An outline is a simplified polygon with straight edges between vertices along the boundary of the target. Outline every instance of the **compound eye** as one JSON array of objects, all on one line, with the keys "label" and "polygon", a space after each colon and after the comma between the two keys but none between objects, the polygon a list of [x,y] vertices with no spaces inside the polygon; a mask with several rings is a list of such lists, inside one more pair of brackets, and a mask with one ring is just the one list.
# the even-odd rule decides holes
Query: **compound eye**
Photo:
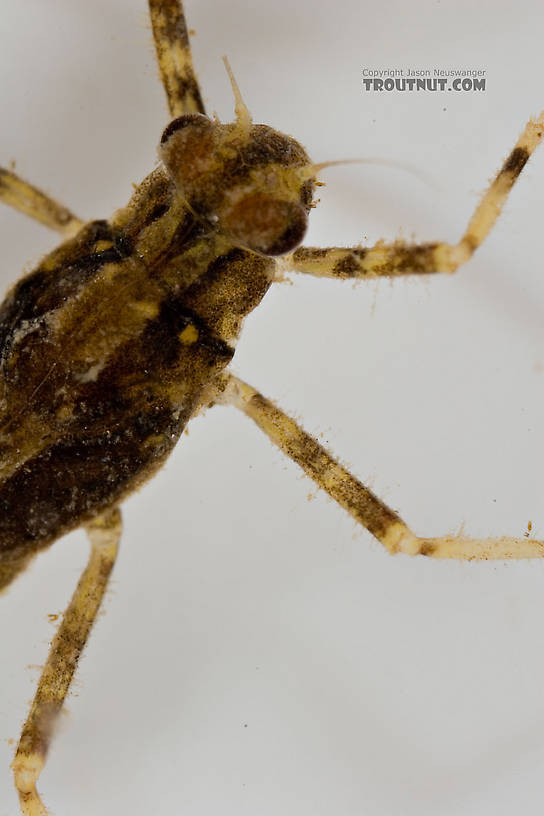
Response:
[{"label": "compound eye", "polygon": [[294,250],[303,240],[308,224],[307,212],[302,207],[292,204],[288,204],[289,214],[284,231],[267,247],[266,253],[273,256],[283,254]]},{"label": "compound eye", "polygon": [[169,140],[172,135],[178,131],[192,126],[196,126],[200,128],[205,128],[211,125],[211,121],[204,114],[196,113],[191,114],[185,114],[171,121],[164,130],[161,139],[161,145],[163,145]]},{"label": "compound eye", "polygon": [[283,254],[292,250],[301,242],[307,227],[307,213],[299,203],[281,200],[259,191],[251,194],[244,195],[234,202],[230,200],[220,215],[220,220],[228,233],[243,245],[261,253],[273,256]]},{"label": "compound eye", "polygon": [[202,114],[194,113],[181,116],[173,120],[165,129],[162,136],[159,152],[164,163],[175,183],[185,196],[192,198],[198,191],[198,182],[200,177],[208,172],[213,162],[214,142],[214,125],[209,118]]}]

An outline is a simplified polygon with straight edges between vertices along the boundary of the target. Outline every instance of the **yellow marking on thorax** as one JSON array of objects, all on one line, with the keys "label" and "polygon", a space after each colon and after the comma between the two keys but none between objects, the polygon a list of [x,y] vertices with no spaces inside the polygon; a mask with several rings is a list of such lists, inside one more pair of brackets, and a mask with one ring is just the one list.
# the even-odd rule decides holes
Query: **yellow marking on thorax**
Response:
[{"label": "yellow marking on thorax", "polygon": [[191,345],[195,343],[198,339],[199,335],[198,329],[193,325],[189,324],[177,335],[182,344],[187,345]]}]

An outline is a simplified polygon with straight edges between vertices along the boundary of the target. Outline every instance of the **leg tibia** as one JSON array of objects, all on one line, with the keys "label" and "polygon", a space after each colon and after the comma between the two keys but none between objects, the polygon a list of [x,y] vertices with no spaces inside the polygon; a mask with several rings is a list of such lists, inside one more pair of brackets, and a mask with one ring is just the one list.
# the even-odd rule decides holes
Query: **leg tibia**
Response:
[{"label": "leg tibia", "polygon": [[84,223],[75,216],[65,207],[37,188],[20,178],[13,172],[4,168],[0,168],[0,200],[36,220],[68,237],[76,233]]},{"label": "leg tibia", "polygon": [[343,279],[356,278],[393,277],[403,275],[445,273],[453,273],[469,259],[491,231],[514,184],[530,156],[541,140],[544,132],[544,112],[538,119],[529,121],[518,141],[481,200],[470,220],[466,230],[460,241],[454,245],[438,242],[412,245],[399,241],[389,244],[380,242],[373,247],[331,248],[299,247],[286,261],[288,269],[318,276]]},{"label": "leg tibia", "polygon": [[186,113],[205,113],[203,102],[193,66],[189,38],[181,0],[149,0],[150,15],[159,66],[171,116],[176,117]]},{"label": "leg tibia", "polygon": [[36,783],[43,767],[51,739],[55,722],[63,704],[79,660],[100,606],[116,556],[121,529],[121,519],[119,510],[115,509],[89,523],[87,529],[91,542],[91,553],[88,564],[81,578],[52,643],[47,662],[42,673],[29,715],[23,729],[12,767],[22,809],[23,816],[47,816],[47,811],[36,790]]},{"label": "leg tibia", "polygon": [[217,401],[233,405],[242,411],[254,421],[276,446],[294,461],[332,498],[348,511],[354,519],[372,533],[391,554],[397,553],[469,560],[528,558],[544,557],[544,542],[525,538],[472,539],[461,535],[436,538],[417,537],[397,514],[384,503],[339,463],[309,434],[271,402],[250,386],[230,374],[222,379],[223,390]]}]

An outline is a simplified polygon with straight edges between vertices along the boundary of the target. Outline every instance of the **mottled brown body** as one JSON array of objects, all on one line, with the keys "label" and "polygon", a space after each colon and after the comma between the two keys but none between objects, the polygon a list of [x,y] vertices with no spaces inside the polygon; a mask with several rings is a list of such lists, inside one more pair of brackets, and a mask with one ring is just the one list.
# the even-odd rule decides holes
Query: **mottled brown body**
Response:
[{"label": "mottled brown body", "polygon": [[188,420],[206,398],[206,386],[231,359],[243,317],[260,302],[270,283],[274,262],[234,246],[206,222],[194,216],[172,193],[172,184],[164,170],[158,169],[142,183],[129,206],[110,221],[92,221],[47,257],[13,288],[0,310],[1,387],[0,456],[0,586],[5,585],[33,554],[59,536],[114,504],[152,474],[173,448]]},{"label": "mottled brown body", "polygon": [[[544,113],[527,125],[479,203],[458,243],[381,241],[370,247],[300,247],[312,202],[316,173],[328,163],[312,164],[301,144],[265,125],[254,125],[225,59],[235,98],[235,121],[226,124],[206,116],[192,60],[181,0],[148,0],[160,71],[172,119],[163,133],[159,150],[161,162],[136,190],[130,203],[108,220],[84,223],[67,208],[8,169],[0,168],[0,200],[56,230],[67,240],[13,288],[0,308],[0,589],[8,585],[35,553],[72,528],[84,526],[92,544],[89,560],[53,640],[12,765],[23,816],[48,816],[37,786],[58,717],[108,584],[122,531],[120,501],[156,471],[176,444],[187,421],[204,406],[221,403],[234,406],[254,421],[266,436],[391,553],[460,559],[543,558],[544,542],[530,537],[472,538],[459,534],[430,538],[417,536],[398,514],[352,474],[315,439],[271,401],[227,370],[244,317],[257,306],[273,281],[288,271],[344,279],[451,273],[468,261],[490,232],[524,166],[544,136]],[[285,255],[277,273],[275,256]]]}]

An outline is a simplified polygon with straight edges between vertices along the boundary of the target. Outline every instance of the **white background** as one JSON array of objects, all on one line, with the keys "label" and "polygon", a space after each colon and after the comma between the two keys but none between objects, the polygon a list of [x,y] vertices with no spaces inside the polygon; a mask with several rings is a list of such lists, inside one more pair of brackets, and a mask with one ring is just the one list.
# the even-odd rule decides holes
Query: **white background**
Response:
[{"label": "white background", "polygon": [[[125,504],[122,549],[102,615],[86,652],[39,787],[55,816],[108,814],[352,816],[533,813],[542,810],[544,743],[544,563],[461,564],[391,556],[315,487],[234,409],[220,408],[195,421],[160,475]],[[542,148],[526,168],[495,231],[473,260],[453,278],[360,284],[297,278],[275,288],[248,322],[232,369],[297,416],[402,515],[417,533],[432,536],[460,529],[474,535],[523,535],[531,518],[536,536],[544,539],[542,399],[544,368],[542,256],[544,161]],[[227,53],[253,117],[298,137],[316,161],[378,155],[411,165],[430,180],[428,184],[400,170],[352,165],[328,170],[306,243],[348,245],[387,237],[458,240],[486,182],[506,157],[528,117],[544,107],[541,4],[534,2],[391,2],[252,1],[187,0],[196,63],[209,110],[229,120],[234,103],[220,56]],[[132,185],[150,171],[167,116],[143,0],[0,0],[0,164],[16,158],[19,174],[48,190],[84,217],[103,217],[128,200]],[[78,532],[55,544],[0,600],[0,816],[16,816],[17,804],[8,767],[19,731],[54,629],[46,616],[64,609],[87,557],[86,537]],[[485,93],[368,93],[359,84],[364,67],[486,68],[489,86]],[[5,207],[0,209],[1,273],[4,288],[56,243],[56,236]]]}]

